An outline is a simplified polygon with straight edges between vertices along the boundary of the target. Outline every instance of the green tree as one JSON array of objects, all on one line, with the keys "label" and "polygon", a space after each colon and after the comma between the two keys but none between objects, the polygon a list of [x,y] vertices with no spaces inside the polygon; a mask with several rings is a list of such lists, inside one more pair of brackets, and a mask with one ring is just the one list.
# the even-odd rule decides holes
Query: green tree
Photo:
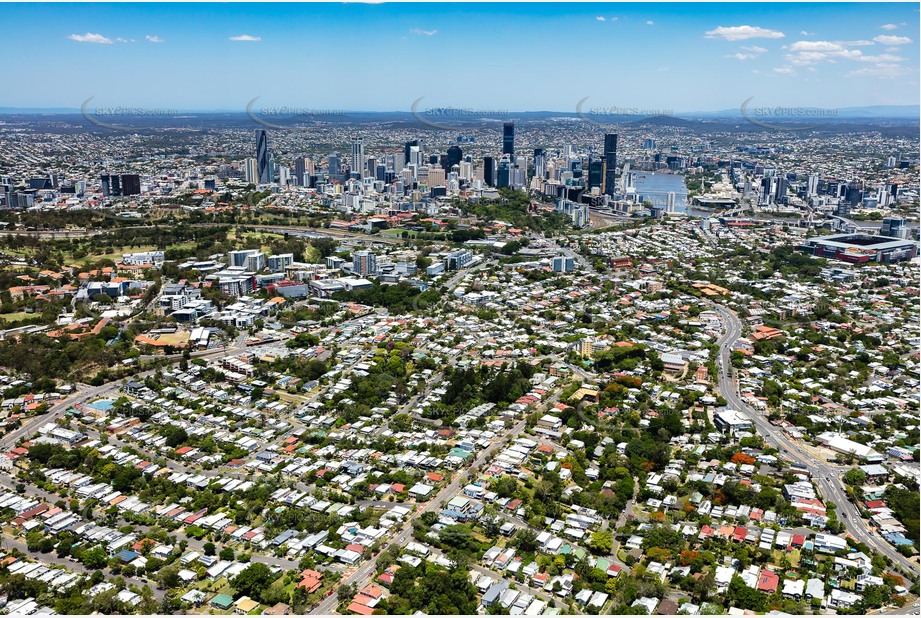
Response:
[{"label": "green tree", "polygon": [[865,484],[867,480],[867,474],[862,470],[858,468],[853,468],[842,476],[842,480],[849,485],[859,486]]},{"label": "green tree", "polygon": [[242,571],[230,582],[236,591],[257,600],[261,600],[264,594],[275,578],[268,566],[262,563],[252,563]]}]

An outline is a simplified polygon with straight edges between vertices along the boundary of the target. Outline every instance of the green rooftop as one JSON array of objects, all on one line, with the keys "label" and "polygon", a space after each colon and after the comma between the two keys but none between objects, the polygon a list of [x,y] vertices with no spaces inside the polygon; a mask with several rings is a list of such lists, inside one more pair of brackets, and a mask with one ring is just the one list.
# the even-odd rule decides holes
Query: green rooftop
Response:
[{"label": "green rooftop", "polygon": [[233,602],[233,598],[226,594],[219,594],[210,600],[210,604],[221,609],[228,609],[232,606]]}]

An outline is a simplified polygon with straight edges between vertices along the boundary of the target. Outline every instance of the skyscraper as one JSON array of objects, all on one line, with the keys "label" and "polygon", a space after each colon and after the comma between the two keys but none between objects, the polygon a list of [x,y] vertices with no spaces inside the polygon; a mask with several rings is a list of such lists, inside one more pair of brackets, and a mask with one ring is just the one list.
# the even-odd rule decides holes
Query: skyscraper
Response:
[{"label": "skyscraper", "polygon": [[503,156],[500,160],[498,166],[498,170],[497,187],[501,188],[510,186],[511,160],[508,156]]},{"label": "skyscraper", "polygon": [[121,176],[122,196],[140,195],[141,191],[140,178],[138,174],[123,174]]},{"label": "skyscraper", "polygon": [[495,164],[495,159],[492,157],[484,157],[483,162],[483,179],[486,185],[493,187],[495,186],[495,175],[496,171]]},{"label": "skyscraper", "polygon": [[807,197],[814,197],[818,195],[819,177],[816,173],[808,176],[807,187]]},{"label": "skyscraper", "polygon": [[351,172],[358,172],[362,177],[364,174],[364,161],[363,140],[360,138],[353,140],[351,150]]},{"label": "skyscraper", "polygon": [[295,159],[295,184],[298,186],[305,186],[306,184],[305,180],[306,166],[306,158],[302,156]]},{"label": "skyscraper", "polygon": [[413,140],[405,143],[404,150],[404,165],[410,163],[411,154],[411,150],[414,146],[418,149],[419,144],[418,140]]},{"label": "skyscraper", "polygon": [[340,176],[340,158],[338,154],[334,153],[328,156],[328,163],[329,173],[330,179],[335,179]]},{"label": "skyscraper", "polygon": [[407,164],[411,165],[418,169],[422,163],[421,159],[422,155],[421,152],[420,147],[416,146],[411,146],[409,149]]},{"label": "skyscraper", "polygon": [[271,154],[268,142],[267,131],[263,129],[256,129],[256,156],[258,176],[258,184],[267,184],[272,182],[273,178],[273,173],[271,162]]},{"label": "skyscraper", "polygon": [[454,165],[459,165],[462,159],[463,155],[462,149],[457,145],[447,148],[447,160],[444,168],[446,171],[450,171]]},{"label": "skyscraper", "polygon": [[542,149],[534,149],[534,160],[535,176],[543,179],[545,175],[546,169],[546,164],[544,150]]},{"label": "skyscraper", "polygon": [[596,187],[601,188],[604,181],[604,163],[601,159],[591,158],[590,155],[589,164],[589,170],[588,185],[590,189]]},{"label": "skyscraper", "polygon": [[114,174],[110,175],[106,174],[101,177],[102,192],[104,197],[118,197],[122,195],[120,177]]},{"label": "skyscraper", "polygon": [[604,159],[604,182],[602,186],[603,193],[613,196],[616,189],[616,162],[617,140],[617,134],[605,134],[603,155]]},{"label": "skyscraper", "polygon": [[514,122],[508,122],[503,124],[503,143],[502,154],[514,157]]},{"label": "skyscraper", "polygon": [[244,170],[246,183],[258,184],[258,170],[255,158],[246,158]]}]

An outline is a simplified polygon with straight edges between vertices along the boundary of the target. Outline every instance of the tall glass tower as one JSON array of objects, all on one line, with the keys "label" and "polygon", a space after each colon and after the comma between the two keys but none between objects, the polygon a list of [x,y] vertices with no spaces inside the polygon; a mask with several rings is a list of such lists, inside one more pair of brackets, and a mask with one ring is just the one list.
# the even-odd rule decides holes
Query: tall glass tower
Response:
[{"label": "tall glass tower", "polygon": [[502,154],[514,157],[514,122],[508,122],[503,124],[503,143]]},{"label": "tall glass tower", "polygon": [[259,128],[256,132],[256,158],[259,184],[270,184],[273,180],[272,157],[268,142],[267,131]]},{"label": "tall glass tower", "polygon": [[617,141],[617,134],[605,134],[604,139],[604,149],[603,153],[604,161],[604,183],[602,187],[604,193],[608,195],[614,195],[616,188],[616,163]]}]

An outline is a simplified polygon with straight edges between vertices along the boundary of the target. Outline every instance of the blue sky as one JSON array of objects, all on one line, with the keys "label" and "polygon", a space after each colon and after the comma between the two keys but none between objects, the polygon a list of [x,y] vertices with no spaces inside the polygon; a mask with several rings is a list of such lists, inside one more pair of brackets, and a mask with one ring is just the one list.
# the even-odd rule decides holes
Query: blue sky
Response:
[{"label": "blue sky", "polygon": [[682,112],[733,109],[752,96],[752,105],[837,107],[919,103],[918,3],[714,4],[539,3],[519,4],[248,4],[61,4],[0,4],[0,22],[6,24],[0,42],[6,88],[0,92],[0,107],[77,107],[91,95],[95,106],[129,106],[178,110],[211,109],[242,110],[256,96],[260,106],[407,112],[414,101],[425,96],[425,106],[462,107],[487,111],[573,111],[580,100],[590,97],[585,105]]}]

